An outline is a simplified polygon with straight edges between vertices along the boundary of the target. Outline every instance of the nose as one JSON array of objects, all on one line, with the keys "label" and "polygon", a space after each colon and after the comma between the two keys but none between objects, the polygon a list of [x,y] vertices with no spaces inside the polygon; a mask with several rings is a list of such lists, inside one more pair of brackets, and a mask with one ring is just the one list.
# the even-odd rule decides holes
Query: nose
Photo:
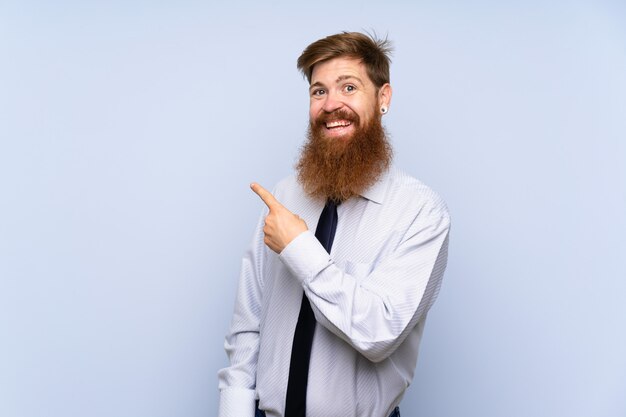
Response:
[{"label": "nose", "polygon": [[326,112],[330,113],[342,107],[343,103],[339,100],[339,98],[337,94],[332,92],[328,92],[325,98],[322,109]]}]

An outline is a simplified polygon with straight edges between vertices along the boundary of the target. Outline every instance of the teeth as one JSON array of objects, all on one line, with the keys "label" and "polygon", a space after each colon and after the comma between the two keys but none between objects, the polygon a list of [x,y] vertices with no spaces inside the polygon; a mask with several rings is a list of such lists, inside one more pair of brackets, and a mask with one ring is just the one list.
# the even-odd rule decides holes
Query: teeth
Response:
[{"label": "teeth", "polygon": [[343,120],[339,120],[337,121],[327,122],[326,125],[327,128],[332,128],[342,126],[349,126],[351,123],[349,121]]}]

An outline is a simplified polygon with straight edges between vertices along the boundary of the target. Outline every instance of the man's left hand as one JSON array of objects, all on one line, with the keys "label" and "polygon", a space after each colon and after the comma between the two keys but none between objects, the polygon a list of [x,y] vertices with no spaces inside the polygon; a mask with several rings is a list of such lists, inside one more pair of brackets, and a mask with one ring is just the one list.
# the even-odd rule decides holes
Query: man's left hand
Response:
[{"label": "man's left hand", "polygon": [[263,201],[267,205],[269,212],[265,219],[265,225],[263,230],[265,234],[264,242],[270,249],[279,254],[294,239],[302,233],[309,230],[304,220],[291,212],[286,208],[268,191],[258,184],[252,182],[251,188]]}]

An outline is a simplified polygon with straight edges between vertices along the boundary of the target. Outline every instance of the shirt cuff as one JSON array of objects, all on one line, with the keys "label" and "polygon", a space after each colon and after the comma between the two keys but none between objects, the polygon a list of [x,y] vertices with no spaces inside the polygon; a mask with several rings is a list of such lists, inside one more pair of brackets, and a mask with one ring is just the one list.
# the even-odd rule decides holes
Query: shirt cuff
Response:
[{"label": "shirt cuff", "polygon": [[221,389],[220,394],[219,417],[254,417],[256,408],[255,390],[235,387]]},{"label": "shirt cuff", "polygon": [[328,253],[312,232],[309,230],[300,234],[287,245],[281,252],[279,256],[281,260],[295,277],[302,283],[314,276],[327,267],[332,261]]}]

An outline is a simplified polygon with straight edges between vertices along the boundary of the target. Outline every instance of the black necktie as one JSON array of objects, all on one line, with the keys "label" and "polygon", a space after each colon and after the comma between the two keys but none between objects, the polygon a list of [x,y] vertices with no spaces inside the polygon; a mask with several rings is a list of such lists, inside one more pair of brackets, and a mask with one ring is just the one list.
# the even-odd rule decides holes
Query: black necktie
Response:
[{"label": "black necktie", "polygon": [[[304,293],[293,341],[286,399],[285,417],[304,417],[306,409],[306,396],[311,347],[316,323],[314,315],[309,302]],[[328,253],[330,253],[337,225],[337,204],[330,199],[326,204],[320,216],[315,235]]]}]

